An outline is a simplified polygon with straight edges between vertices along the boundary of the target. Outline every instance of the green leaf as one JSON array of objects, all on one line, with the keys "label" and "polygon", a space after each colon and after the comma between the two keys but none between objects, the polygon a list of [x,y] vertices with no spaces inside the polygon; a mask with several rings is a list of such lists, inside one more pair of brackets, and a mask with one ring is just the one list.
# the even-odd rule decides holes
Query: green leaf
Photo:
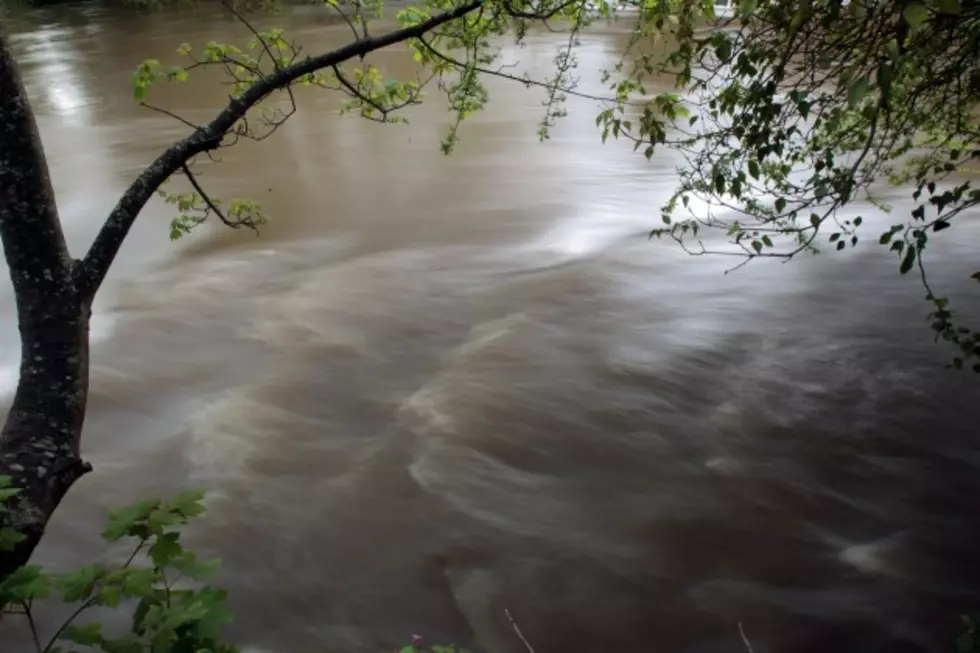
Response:
[{"label": "green leaf", "polygon": [[116,541],[127,535],[131,536],[146,537],[145,529],[139,528],[156,508],[160,505],[160,500],[148,500],[139,502],[131,506],[111,511],[109,517],[109,521],[102,533],[102,537],[107,541]]},{"label": "green leaf", "polygon": [[959,15],[961,12],[961,8],[959,0],[938,0],[937,4],[940,12],[941,13],[949,15]]},{"label": "green leaf", "polygon": [[150,513],[146,520],[146,527],[150,535],[160,537],[169,527],[179,525],[187,521],[178,511],[172,510],[167,506],[163,506]]},{"label": "green leaf", "polygon": [[66,627],[59,638],[59,639],[85,646],[94,646],[102,643],[102,625],[97,622],[93,622],[82,625],[77,625],[71,624]]},{"label": "green leaf", "polygon": [[[171,510],[178,512],[187,517],[191,517],[199,515],[206,512],[202,504],[205,496],[204,490],[196,489],[182,492],[176,495],[170,500],[168,504]],[[234,200],[229,210],[231,212],[250,210],[257,208],[257,204],[248,200]],[[237,208],[239,204],[243,208]]]},{"label": "green leaf", "polygon": [[887,62],[883,62],[879,67],[877,71],[877,83],[883,95],[888,95],[891,87],[892,77],[892,66]]},{"label": "green leaf", "polygon": [[749,173],[754,179],[758,179],[760,175],[760,170],[759,165],[757,161],[753,159],[749,161],[748,167]]},{"label": "green leaf", "polygon": [[916,248],[911,246],[906,249],[905,255],[900,266],[900,274],[906,274],[911,270],[915,262],[916,254]]},{"label": "green leaf", "polygon": [[181,67],[172,67],[167,75],[168,79],[172,81],[183,82],[188,79],[188,74],[187,70]]},{"label": "green leaf", "polygon": [[179,571],[187,577],[193,579],[200,580],[212,575],[220,568],[222,562],[220,558],[214,558],[199,560],[195,551],[185,551],[180,557],[175,559],[171,562],[171,566]]},{"label": "green leaf", "polygon": [[147,620],[151,613],[151,609],[157,607],[160,601],[151,596],[144,596],[137,605],[132,617],[132,628],[133,632],[139,635],[143,635],[148,628]]},{"label": "green leaf", "polygon": [[109,585],[99,589],[97,596],[99,603],[113,608],[118,607],[122,599],[122,591],[120,587],[113,585]]},{"label": "green leaf", "polygon": [[851,83],[848,94],[848,104],[852,109],[857,107],[867,95],[870,88],[869,79],[865,76],[860,76]]},{"label": "green leaf", "polygon": [[151,569],[126,569],[125,574],[119,584],[125,596],[133,598],[142,598],[154,595],[154,586],[163,579],[162,574],[158,571]]},{"label": "green leaf", "polygon": [[930,17],[930,13],[927,7],[921,2],[914,1],[905,6],[902,12],[902,17],[914,33],[920,29]]},{"label": "green leaf", "polygon": [[49,596],[52,583],[51,577],[47,574],[43,573],[41,567],[37,565],[25,565],[12,573],[0,586],[0,602],[10,602],[21,603]]},{"label": "green leaf", "polygon": [[56,584],[63,600],[70,603],[88,599],[94,591],[96,583],[105,576],[106,571],[103,567],[96,565],[89,565],[74,572],[57,577]]},{"label": "green leaf", "polygon": [[881,235],[879,239],[879,243],[884,245],[889,243],[896,234],[903,229],[903,225],[893,225],[889,230]]},{"label": "green leaf", "polygon": [[731,57],[731,43],[725,34],[719,34],[720,37],[715,47],[715,56],[723,63],[727,62]]},{"label": "green leaf", "polygon": [[0,551],[5,552],[15,551],[16,545],[26,540],[28,538],[23,534],[18,532],[8,527],[0,527]]},{"label": "green leaf", "polygon": [[22,489],[18,488],[4,488],[0,490],[0,503],[4,503],[8,501],[22,492]]},{"label": "green leaf", "polygon": [[150,548],[148,552],[149,557],[155,566],[160,568],[168,566],[171,561],[183,553],[183,548],[179,542],[179,533],[175,532],[169,532],[159,536]]},{"label": "green leaf", "polygon": [[897,40],[893,38],[894,39],[890,39],[886,45],[886,51],[893,64],[898,62],[901,56],[900,47]]},{"label": "green leaf", "polygon": [[226,607],[227,592],[219,588],[207,587],[198,592],[197,597],[206,608],[206,613],[200,617],[195,625],[197,635],[206,639],[217,639],[220,634],[221,626],[232,620],[233,615]]}]

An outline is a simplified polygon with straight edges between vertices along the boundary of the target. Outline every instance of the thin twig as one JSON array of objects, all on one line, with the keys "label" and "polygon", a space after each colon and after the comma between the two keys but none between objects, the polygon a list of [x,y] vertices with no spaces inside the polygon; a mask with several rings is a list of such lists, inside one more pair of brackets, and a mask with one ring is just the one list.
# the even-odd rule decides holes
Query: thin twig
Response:
[{"label": "thin twig", "polygon": [[555,16],[570,6],[578,4],[579,0],[569,0],[561,4],[544,13],[534,12],[527,12],[516,9],[511,2],[505,3],[504,8],[506,14],[516,18],[545,21]]},{"label": "thin twig", "polygon": [[41,653],[42,649],[36,624],[31,611],[31,606],[29,602],[22,602],[24,613],[28,622],[35,648],[37,653]]},{"label": "thin twig", "polygon": [[463,0],[462,4],[433,16],[419,23],[391,31],[383,35],[351,43],[336,49],[295,61],[273,73],[255,81],[225,106],[210,122],[168,147],[133,181],[114,207],[78,267],[79,292],[90,299],[99,289],[138,215],[160,186],[173,174],[198,154],[220,148],[224,138],[250,109],[264,100],[272,93],[315,72],[389,46],[416,38],[479,9],[488,0]]},{"label": "thin twig", "polygon": [[250,226],[247,222],[240,221],[236,222],[229,220],[217,205],[203,189],[195,176],[190,170],[188,166],[184,163],[182,170],[194,189],[201,197],[210,211],[214,213],[225,225],[236,229],[243,225]]},{"label": "thin twig", "polygon": [[201,126],[197,125],[169,110],[140,101],[140,105],[153,111],[163,114],[176,120],[196,130],[200,130]]},{"label": "thin twig", "polygon": [[332,3],[328,2],[327,4],[337,11],[351,30],[355,40],[359,40],[362,38],[355,25],[355,24],[340,5],[340,3]]},{"label": "thin twig", "polygon": [[266,41],[254,26],[239,12],[235,9],[232,3],[226,0],[222,0],[221,4],[240,22],[251,32],[261,46],[272,62],[274,69],[278,71],[281,67]]},{"label": "thin twig", "polygon": [[382,114],[382,117],[386,119],[388,111],[371,98],[365,95],[349,80],[345,77],[338,66],[333,66],[333,70],[338,81],[347,91],[351,97],[357,98],[363,101]]},{"label": "thin twig", "polygon": [[529,653],[535,653],[534,649],[532,646],[523,634],[508,609],[504,609],[504,612],[518,637],[524,645]]},{"label": "thin twig", "polygon": [[[444,53],[433,46],[424,37],[418,37],[418,41],[432,54],[458,69],[472,68],[476,72],[520,83],[528,87],[532,86],[544,88],[550,90],[556,85],[528,77],[522,77],[479,66],[471,66],[459,60]],[[614,103],[617,99],[609,97],[598,96],[580,92],[559,86],[558,90],[569,95],[582,98],[605,103]],[[643,104],[638,102],[637,106]]]},{"label": "thin twig", "polygon": [[74,611],[62,624],[51,638],[41,653],[50,653],[57,642],[63,633],[81,614],[81,613],[95,605],[95,599],[90,598]]},{"label": "thin twig", "polygon": [[147,540],[142,540],[136,547],[123,566],[123,569],[127,569],[132,563],[145,546]]},{"label": "thin twig", "polygon": [[740,636],[748,652],[749,653],[755,653],[752,645],[745,632],[742,622],[739,622],[738,625]]}]

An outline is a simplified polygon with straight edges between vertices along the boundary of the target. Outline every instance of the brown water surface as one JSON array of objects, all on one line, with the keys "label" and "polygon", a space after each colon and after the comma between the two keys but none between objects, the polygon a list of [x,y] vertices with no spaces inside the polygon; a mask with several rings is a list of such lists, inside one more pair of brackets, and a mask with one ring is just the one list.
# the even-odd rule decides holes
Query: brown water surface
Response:
[{"label": "brown water surface", "polygon": [[[741,650],[740,621],[759,652],[945,650],[960,612],[979,608],[976,505],[980,495],[977,380],[942,369],[950,351],[932,345],[917,281],[897,276],[895,260],[872,246],[785,264],[756,264],[726,276],[727,259],[693,259],[645,236],[676,179],[669,153],[648,162],[621,144],[602,145],[593,125],[596,103],[578,99],[546,145],[535,140],[542,93],[493,81],[491,108],[464,128],[458,153],[446,159],[437,148],[451,117],[439,98],[410,112],[408,126],[384,126],[337,114],[341,99],[323,91],[301,94],[301,112],[270,141],[225,152],[221,164],[201,164],[202,178],[215,195],[258,198],[275,219],[260,235],[217,230],[171,245],[168,207],[153,203],[141,217],[95,310],[92,401],[83,448],[97,470],[72,490],[39,551],[39,559],[59,567],[102,556],[97,527],[107,507],[188,486],[209,488],[209,515],[192,534],[198,547],[221,555],[237,618],[231,634],[256,650],[290,653],[385,651],[416,633],[499,652],[523,650],[503,612],[509,608],[538,653],[702,653]],[[173,120],[133,105],[128,74],[146,56],[172,59],[178,43],[248,37],[237,23],[208,9],[142,14],[87,4],[32,12],[14,22],[14,43],[36,107],[71,247],[80,254],[126,184],[185,128]],[[935,281],[956,292],[975,262],[976,226],[968,221],[933,250]],[[204,79],[164,90],[156,99],[191,120],[206,120],[222,105],[222,87]],[[594,72],[613,61],[626,39],[623,28],[602,27],[585,34],[579,56],[584,91],[602,90]],[[348,34],[310,6],[260,22],[285,26],[310,49],[340,44]],[[548,74],[558,37],[540,33],[504,54],[540,78]],[[9,283],[0,293],[4,393],[12,387],[17,348]],[[398,48],[376,58],[392,74],[413,74],[410,56]]]}]

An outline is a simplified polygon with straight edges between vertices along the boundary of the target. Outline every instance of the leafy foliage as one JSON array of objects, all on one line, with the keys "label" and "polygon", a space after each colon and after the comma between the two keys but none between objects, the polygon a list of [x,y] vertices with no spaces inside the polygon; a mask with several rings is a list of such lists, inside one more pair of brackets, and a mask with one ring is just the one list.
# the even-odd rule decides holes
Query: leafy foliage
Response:
[{"label": "leafy foliage", "polygon": [[[0,552],[7,552],[11,551],[21,542],[25,539],[24,535],[16,531],[12,528],[3,524],[3,520],[0,520]],[[12,481],[9,477],[0,476],[0,516],[9,511],[9,509],[6,504],[11,499],[21,492],[20,488],[11,487]]]},{"label": "leafy foliage", "polygon": [[[666,14],[644,3],[637,36],[667,26],[677,46],[660,58],[635,45],[618,70],[627,77],[614,85],[622,100],[599,118],[606,132],[631,139],[649,158],[657,147],[671,147],[686,156],[678,189],[662,209],[663,226],[652,235],[672,237],[692,254],[717,253],[742,257],[741,264],[758,257],[790,258],[802,252],[818,253],[825,242],[836,252],[857,245],[864,218],[842,219],[838,210],[861,197],[886,210],[871,194],[876,182],[911,185],[915,206],[907,220],[896,223],[875,238],[896,255],[900,274],[918,271],[933,309],[929,315],[936,337],[957,344],[956,368],[980,355],[980,334],[954,322],[948,299],[933,290],[926,274],[926,252],[933,236],[953,225],[964,211],[980,203],[980,192],[963,174],[968,163],[980,156],[980,130],[976,110],[980,93],[980,5],[972,0],[889,1],[885,0],[737,0],[734,19],[725,30],[698,30],[698,23],[713,13],[709,2],[681,2]],[[674,75],[695,115],[679,123],[685,112],[655,110],[658,99],[645,103],[635,124],[622,119],[627,103],[649,74]],[[702,243],[705,229],[726,233],[733,248],[712,251]]]},{"label": "leafy foliage", "polygon": [[[494,76],[547,90],[538,136],[546,140],[569,95],[578,95],[575,54],[581,31],[597,20],[612,19],[631,9],[632,35],[617,66],[603,73],[611,94],[592,98],[603,104],[596,121],[603,138],[627,138],[648,158],[665,146],[685,157],[677,191],[661,209],[663,224],[652,235],[673,238],[691,254],[720,254],[742,257],[737,266],[761,257],[791,258],[803,252],[841,251],[858,245],[864,217],[842,218],[839,210],[861,197],[888,211],[870,193],[878,182],[914,187],[912,214],[874,237],[897,257],[899,274],[917,271],[925,287],[935,336],[959,347],[954,366],[980,360],[980,334],[956,322],[948,300],[930,287],[925,264],[931,239],[957,222],[964,211],[980,203],[980,191],[961,175],[970,161],[980,157],[980,130],[976,111],[980,82],[980,5],[976,0],[735,0],[735,16],[717,28],[714,0],[430,0],[400,9],[395,16],[403,28],[426,25],[435,17],[456,11],[456,18],[378,47],[400,43],[409,46],[420,69],[415,79],[388,79],[362,54],[280,83],[283,72],[304,62],[303,49],[280,30],[258,31],[248,22],[241,5],[224,2],[252,35],[243,46],[213,42],[197,49],[186,43],[177,50],[184,61],[168,69],[155,59],[142,62],[133,75],[134,95],[144,104],[150,87],[160,81],[181,82],[197,67],[219,67],[229,76],[233,99],[266,84],[265,103],[220,136],[222,148],[243,139],[266,139],[296,111],[295,88],[319,88],[347,95],[343,111],[382,123],[404,123],[400,110],[423,101],[429,87],[441,91],[454,118],[441,146],[448,155],[458,142],[460,125],[490,102],[485,77]],[[498,64],[503,36],[521,43],[535,23],[566,35],[555,55],[553,77],[541,80],[511,74]],[[195,184],[195,194],[167,197],[181,212],[171,226],[171,237],[179,237],[214,214],[231,226],[257,227],[265,219],[256,210],[229,217]],[[383,0],[325,0],[325,5],[350,27],[353,45],[373,40],[369,27],[384,16]],[[703,244],[702,232],[715,229],[727,235],[730,247],[714,251]],[[666,75],[676,80],[675,92],[649,93],[649,81]]]},{"label": "leafy foliage", "polygon": [[[674,239],[690,253],[738,256],[741,264],[762,257],[789,259],[804,252],[841,251],[858,245],[865,217],[842,218],[840,209],[863,197],[887,211],[871,194],[876,184],[912,185],[913,210],[874,238],[895,255],[899,274],[919,273],[930,307],[929,320],[937,337],[959,348],[952,365],[980,370],[980,333],[957,322],[948,298],[933,290],[926,271],[930,245],[980,202],[980,192],[964,174],[980,155],[980,1],[971,0],[735,0],[735,18],[721,29],[703,29],[716,18],[714,0],[427,0],[396,12],[401,29],[376,38],[371,32],[384,15],[383,0],[325,0],[324,5],[350,28],[352,43],[326,55],[310,55],[280,30],[259,31],[245,18],[245,4],[223,2],[249,33],[247,42],[179,46],[179,64],[168,67],[153,58],[139,64],[131,77],[135,101],[186,124],[192,130],[147,168],[119,202],[83,263],[89,289],[94,293],[135,216],[154,192],[178,210],[169,230],[175,240],[213,217],[230,227],[256,229],[267,220],[256,201],[212,199],[192,171],[194,159],[246,139],[264,140],[298,110],[294,92],[306,88],[343,93],[344,112],[383,123],[407,123],[400,111],[422,101],[430,87],[441,92],[454,119],[440,147],[449,155],[457,144],[461,125],[490,102],[485,78],[495,76],[547,91],[538,136],[546,140],[569,95],[584,95],[603,104],[595,122],[604,138],[626,138],[649,159],[666,147],[684,156],[678,189],[661,209],[663,225],[651,234]],[[64,643],[115,653],[236,650],[218,639],[221,624],[227,620],[223,591],[213,587],[177,588],[178,578],[200,584],[217,563],[200,560],[180,544],[179,527],[203,511],[200,493],[187,493],[168,501],[148,501],[114,512],[103,535],[107,541],[135,539],[134,555],[118,569],[94,565],[66,575],[53,575],[27,564],[0,583],[0,603],[23,614],[33,625],[32,602],[56,594],[79,608],[40,651],[77,650]],[[633,31],[619,64],[603,74],[611,92],[604,98],[578,93],[575,52],[581,31],[597,20],[615,18],[623,8],[632,8]],[[229,83],[229,104],[210,124],[195,124],[148,101],[154,85],[185,82],[195,70],[207,67],[223,71]],[[566,34],[554,57],[554,75],[542,80],[509,74],[499,63],[503,36],[521,43],[535,24]],[[420,68],[414,79],[387,79],[368,58],[372,51],[397,44],[408,46]],[[78,616],[94,606],[117,607],[134,604],[132,630],[118,639],[103,633],[99,624],[75,623]],[[12,550],[24,537],[0,522],[0,552]],[[715,251],[702,244],[706,229],[726,234],[730,247]],[[677,82],[673,92],[649,93],[650,79],[667,75]],[[168,192],[162,184],[178,173],[188,180],[190,192]],[[19,491],[0,477],[0,514]],[[964,642],[975,648],[972,621]],[[132,0],[141,6],[157,6],[161,0]],[[456,653],[453,646],[432,653]]]},{"label": "leafy foliage", "polygon": [[[89,565],[67,574],[49,574],[36,564],[21,567],[0,584],[0,603],[3,613],[25,617],[31,629],[37,653],[81,653],[86,650],[107,653],[237,653],[239,649],[221,639],[221,627],[233,617],[226,609],[226,590],[202,583],[215,575],[221,565],[219,559],[200,559],[195,552],[184,547],[180,539],[180,528],[204,513],[202,491],[184,491],[167,501],[152,499],[111,511],[101,537],[109,543],[125,540],[135,541],[134,547],[126,562],[119,566]],[[53,596],[78,607],[44,644],[32,616],[35,601]],[[131,607],[132,613],[130,630],[114,637],[104,632],[102,623],[80,620],[86,611],[97,606],[112,608]],[[410,644],[399,649],[398,653],[470,653],[454,644],[423,647],[421,637],[413,634]],[[6,503],[19,493],[9,477],[0,476],[0,512],[7,510]]]},{"label": "leafy foliage", "polygon": [[[25,565],[8,577],[0,586],[0,601],[7,613],[21,615],[29,621],[38,653],[69,652],[91,650],[107,653],[182,653],[186,651],[217,653],[234,653],[238,649],[221,639],[220,627],[232,617],[225,607],[225,590],[202,583],[217,571],[221,562],[215,559],[203,560],[181,544],[179,529],[204,511],[201,492],[191,491],[178,494],[168,501],[148,500],[112,512],[102,535],[108,543],[126,539],[136,542],[127,562],[119,566],[89,565],[67,574],[48,574],[39,565]],[[77,605],[70,618],[43,644],[34,622],[32,609],[35,601],[57,595],[63,602]],[[98,605],[116,609],[125,605],[133,608],[131,628],[119,637],[104,633],[100,622],[80,622],[84,612]],[[1,497],[8,500],[13,495],[9,478],[0,477]]]}]

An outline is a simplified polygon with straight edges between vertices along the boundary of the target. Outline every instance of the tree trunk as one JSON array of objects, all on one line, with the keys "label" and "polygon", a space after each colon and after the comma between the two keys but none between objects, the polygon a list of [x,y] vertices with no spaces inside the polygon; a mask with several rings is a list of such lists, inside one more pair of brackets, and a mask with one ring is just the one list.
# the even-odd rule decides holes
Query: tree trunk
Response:
[{"label": "tree trunk", "polygon": [[79,441],[86,408],[88,381],[88,345],[91,296],[79,290],[77,263],[70,259],[63,235],[36,122],[5,36],[0,33],[0,236],[14,289],[21,340],[20,374],[17,389],[0,435],[0,475],[11,476],[15,487],[23,488],[6,513],[0,514],[3,522],[28,537],[12,552],[0,552],[0,582],[29,559],[54,511],[71,485],[90,469],[79,457]]}]

